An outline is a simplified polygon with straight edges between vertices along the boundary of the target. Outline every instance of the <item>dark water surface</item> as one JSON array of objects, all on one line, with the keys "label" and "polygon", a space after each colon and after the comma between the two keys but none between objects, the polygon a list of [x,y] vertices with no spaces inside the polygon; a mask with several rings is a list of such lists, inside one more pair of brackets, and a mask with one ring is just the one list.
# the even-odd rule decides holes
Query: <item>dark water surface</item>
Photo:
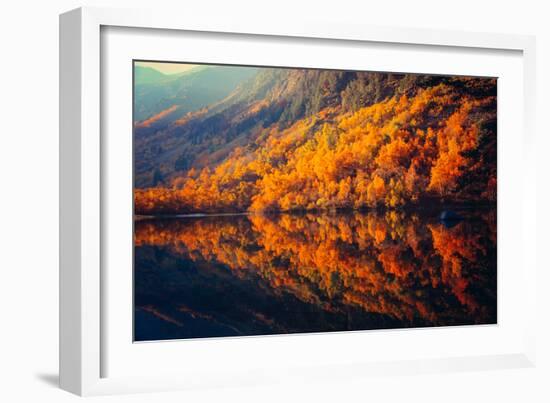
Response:
[{"label": "dark water surface", "polygon": [[135,341],[313,332],[496,323],[496,265],[496,210],[459,211],[462,221],[439,221],[439,213],[409,214],[399,212],[367,213],[252,215],[194,217],[135,220]]}]

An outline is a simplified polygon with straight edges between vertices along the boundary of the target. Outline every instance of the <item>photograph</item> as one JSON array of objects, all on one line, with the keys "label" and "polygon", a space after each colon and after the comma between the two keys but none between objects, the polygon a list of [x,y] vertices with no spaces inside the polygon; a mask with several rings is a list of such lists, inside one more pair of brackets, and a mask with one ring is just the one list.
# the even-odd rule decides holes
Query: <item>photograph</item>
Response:
[{"label": "photograph", "polygon": [[133,60],[127,71],[133,75],[133,342],[210,338],[497,324],[497,77],[488,77],[287,67],[208,64],[152,60]]}]

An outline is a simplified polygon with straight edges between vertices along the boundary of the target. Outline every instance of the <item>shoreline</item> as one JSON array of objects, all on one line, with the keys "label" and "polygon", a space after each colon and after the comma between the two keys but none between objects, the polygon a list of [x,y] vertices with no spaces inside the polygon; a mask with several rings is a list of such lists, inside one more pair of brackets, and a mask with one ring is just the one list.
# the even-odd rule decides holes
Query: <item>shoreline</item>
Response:
[{"label": "shoreline", "polygon": [[424,206],[405,206],[401,208],[394,209],[384,208],[363,208],[359,209],[347,208],[342,208],[330,210],[320,210],[322,209],[306,210],[276,211],[253,212],[249,211],[241,212],[208,212],[186,213],[137,214],[132,215],[134,220],[160,219],[193,218],[226,217],[239,216],[249,216],[300,215],[310,214],[325,215],[335,215],[355,213],[364,214],[370,213],[383,214],[390,212],[402,212],[408,214],[416,212],[425,214],[438,213],[447,210],[462,212],[497,210],[497,202],[493,203],[469,203],[463,204],[459,203],[439,204]]}]

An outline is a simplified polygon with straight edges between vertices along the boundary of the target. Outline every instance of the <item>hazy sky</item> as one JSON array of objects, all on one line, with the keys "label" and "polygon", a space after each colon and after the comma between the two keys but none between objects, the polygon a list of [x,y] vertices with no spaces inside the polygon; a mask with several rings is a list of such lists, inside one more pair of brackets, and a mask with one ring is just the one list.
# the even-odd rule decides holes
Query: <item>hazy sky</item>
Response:
[{"label": "hazy sky", "polygon": [[169,63],[147,62],[136,62],[136,66],[151,67],[165,74],[173,74],[183,72],[191,69],[197,66],[193,64],[179,63]]}]

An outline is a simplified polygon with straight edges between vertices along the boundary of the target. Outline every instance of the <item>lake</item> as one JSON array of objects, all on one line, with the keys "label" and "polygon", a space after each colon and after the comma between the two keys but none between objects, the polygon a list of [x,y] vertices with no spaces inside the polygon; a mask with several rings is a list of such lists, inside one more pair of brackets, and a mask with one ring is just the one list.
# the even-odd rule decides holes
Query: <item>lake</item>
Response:
[{"label": "lake", "polygon": [[459,219],[440,221],[438,212],[407,213],[403,212],[348,212],[325,214],[237,215],[135,219],[134,298],[135,302],[134,341],[379,329],[484,324],[495,324],[497,316],[497,257],[495,208],[458,211]]}]

